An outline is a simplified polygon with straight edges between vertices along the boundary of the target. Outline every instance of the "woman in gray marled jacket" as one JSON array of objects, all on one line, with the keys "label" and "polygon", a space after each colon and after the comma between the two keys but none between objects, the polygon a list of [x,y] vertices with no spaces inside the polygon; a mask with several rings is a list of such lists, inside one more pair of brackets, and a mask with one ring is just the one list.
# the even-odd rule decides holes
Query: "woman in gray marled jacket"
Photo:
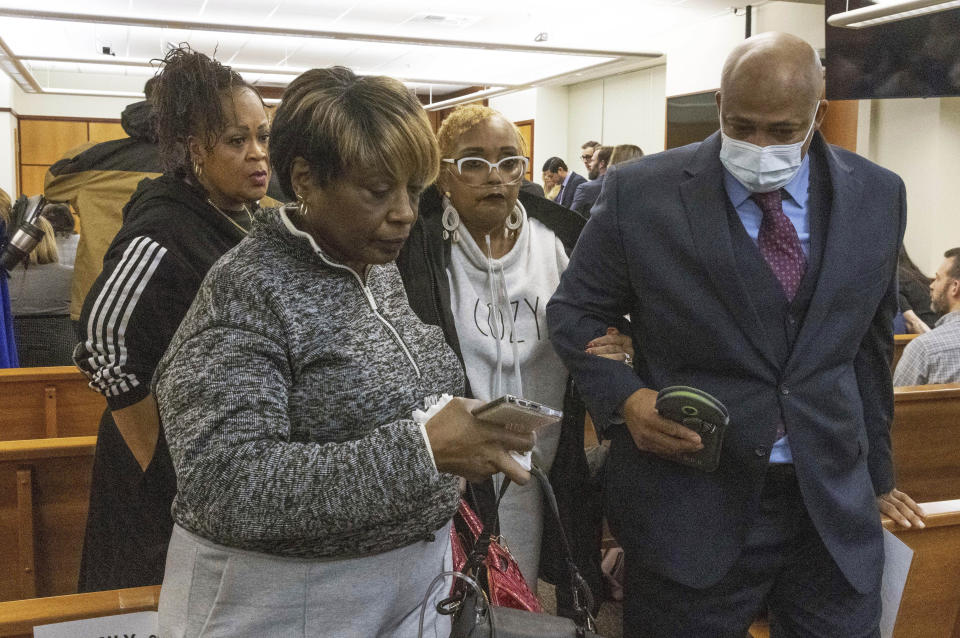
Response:
[{"label": "woman in gray marled jacket", "polygon": [[[522,483],[529,478],[507,451],[531,449],[532,438],[479,422],[469,412],[479,401],[455,399],[421,426],[410,415],[440,394],[463,395],[463,374],[440,329],[420,322],[410,308],[394,261],[414,222],[419,192],[437,176],[438,150],[422,107],[400,82],[382,77],[358,77],[344,67],[305,72],[288,87],[273,123],[271,155],[281,186],[297,203],[259,215],[250,236],[212,268],[158,368],[155,390],[180,490],[172,507],[175,523],[160,602],[161,633],[165,636],[415,636],[419,602],[433,576],[450,566],[449,522],[459,499],[456,474],[475,481],[501,470]],[[449,621],[428,606],[437,637],[449,634]]]}]

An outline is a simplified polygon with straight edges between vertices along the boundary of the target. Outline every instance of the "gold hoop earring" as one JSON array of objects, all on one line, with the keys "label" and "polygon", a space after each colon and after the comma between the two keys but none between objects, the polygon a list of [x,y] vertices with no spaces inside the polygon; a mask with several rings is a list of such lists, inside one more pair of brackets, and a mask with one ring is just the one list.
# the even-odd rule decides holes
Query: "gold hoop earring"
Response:
[{"label": "gold hoop earring", "polygon": [[202,174],[202,165],[198,158],[194,158],[192,164],[194,175],[198,182],[201,178]]}]

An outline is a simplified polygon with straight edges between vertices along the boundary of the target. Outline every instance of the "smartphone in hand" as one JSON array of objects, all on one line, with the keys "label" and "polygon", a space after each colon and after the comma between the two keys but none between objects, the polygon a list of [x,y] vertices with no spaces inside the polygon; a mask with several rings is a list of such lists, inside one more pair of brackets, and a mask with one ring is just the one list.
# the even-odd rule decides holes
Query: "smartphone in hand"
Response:
[{"label": "smartphone in hand", "polygon": [[729,420],[729,414],[724,404],[708,393],[695,388],[684,386],[670,386],[659,391],[655,407],[660,416],[676,422],[695,431],[700,435],[703,448],[697,452],[681,454],[674,458],[677,462],[709,472],[715,471],[719,464],[722,442]]},{"label": "smartphone in hand", "polygon": [[472,414],[480,420],[500,425],[511,431],[520,432],[532,432],[542,427],[558,422],[563,417],[562,412],[536,402],[510,395],[504,395],[473,410]]}]

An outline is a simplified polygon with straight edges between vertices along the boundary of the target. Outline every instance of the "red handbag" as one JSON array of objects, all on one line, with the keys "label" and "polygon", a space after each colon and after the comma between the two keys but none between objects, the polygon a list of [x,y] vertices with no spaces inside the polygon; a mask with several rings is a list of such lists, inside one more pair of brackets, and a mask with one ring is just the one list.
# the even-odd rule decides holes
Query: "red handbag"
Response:
[{"label": "red handbag", "polygon": [[[484,532],[484,526],[475,512],[461,499],[450,533],[453,552],[453,562],[455,571],[475,570],[479,573],[473,576],[479,580],[492,605],[539,613],[543,611],[538,600],[528,587],[519,567],[500,536],[495,536]],[[487,551],[483,553],[483,545],[487,543]]]}]

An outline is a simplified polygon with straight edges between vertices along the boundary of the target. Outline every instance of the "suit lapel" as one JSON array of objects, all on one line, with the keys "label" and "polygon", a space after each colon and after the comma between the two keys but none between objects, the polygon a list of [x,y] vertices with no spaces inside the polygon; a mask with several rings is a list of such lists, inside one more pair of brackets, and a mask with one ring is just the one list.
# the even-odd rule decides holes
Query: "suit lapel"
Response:
[{"label": "suit lapel", "polygon": [[[787,367],[791,368],[804,359],[806,350],[816,346],[817,332],[827,317],[838,289],[843,282],[843,274],[849,268],[849,247],[858,245],[858,224],[864,185],[853,173],[851,168],[841,161],[818,133],[809,151],[817,154],[821,169],[828,173],[833,195],[825,231],[826,235],[822,241],[823,251],[816,286]],[[825,211],[816,211],[819,215]]]},{"label": "suit lapel", "polygon": [[751,300],[743,279],[738,271],[731,238],[727,212],[729,200],[722,181],[722,166],[719,161],[720,136],[715,134],[703,142],[685,170],[690,177],[680,184],[681,198],[694,243],[706,271],[709,275],[721,298],[747,337],[760,353],[773,365],[777,365],[772,346],[768,343],[758,314]]}]

